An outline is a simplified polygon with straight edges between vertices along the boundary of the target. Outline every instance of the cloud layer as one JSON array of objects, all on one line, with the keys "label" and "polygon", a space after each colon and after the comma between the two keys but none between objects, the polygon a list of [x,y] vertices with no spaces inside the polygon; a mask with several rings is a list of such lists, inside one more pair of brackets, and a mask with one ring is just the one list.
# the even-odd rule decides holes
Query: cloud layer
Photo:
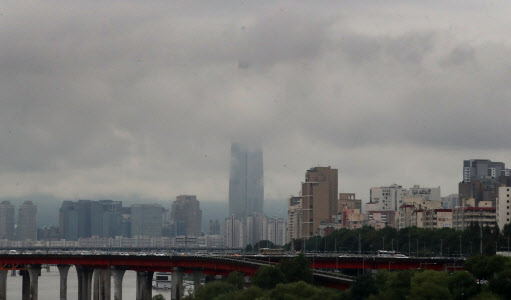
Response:
[{"label": "cloud layer", "polygon": [[64,198],[93,198],[118,195],[170,199],[181,193],[197,194],[200,199],[227,200],[230,140],[234,139],[261,140],[264,145],[266,199],[282,201],[298,192],[305,170],[315,165],[330,165],[340,170],[340,191],[356,192],[366,200],[369,187],[390,184],[441,186],[443,194],[456,192],[463,158],[487,158],[508,162],[509,128],[511,60],[509,4],[499,3],[429,1],[415,4],[408,1],[386,1],[385,6],[372,1],[312,3],[279,1],[263,4],[216,0],[214,4],[181,3],[173,4],[111,1],[101,4],[78,1],[64,4],[50,1],[43,4],[10,3],[0,11],[0,197],[44,194]]}]

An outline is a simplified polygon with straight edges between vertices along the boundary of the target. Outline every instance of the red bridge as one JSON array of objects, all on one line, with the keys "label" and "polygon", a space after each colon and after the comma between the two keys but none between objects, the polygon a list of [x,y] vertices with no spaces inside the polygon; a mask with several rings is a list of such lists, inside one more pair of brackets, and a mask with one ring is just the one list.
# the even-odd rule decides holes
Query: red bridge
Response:
[{"label": "red bridge", "polygon": [[[75,265],[78,277],[78,300],[90,300],[93,293],[98,294],[98,299],[110,299],[110,279],[114,278],[114,299],[122,300],[122,280],[125,270],[132,270],[137,272],[137,300],[150,300],[152,296],[152,278],[154,272],[172,272],[172,299],[180,299],[184,272],[193,274],[195,288],[199,288],[201,276],[206,275],[226,275],[234,271],[242,272],[247,276],[253,276],[260,266],[277,263],[288,256],[237,256],[218,255],[214,256],[204,255],[171,256],[105,255],[41,254],[5,254],[0,256],[0,300],[5,300],[7,271],[15,269],[22,270],[24,299],[37,300],[38,279],[40,275],[41,265],[55,265],[59,268],[61,281],[60,292],[60,299],[67,299],[67,274],[71,265]],[[339,269],[362,269],[366,270],[377,269],[402,270],[409,269],[454,270],[462,268],[463,259],[431,258],[405,258],[358,256],[346,256],[341,257],[336,256],[308,256],[314,271],[315,283],[321,285],[339,289],[346,289],[353,284],[355,278],[337,273],[327,272]]]}]

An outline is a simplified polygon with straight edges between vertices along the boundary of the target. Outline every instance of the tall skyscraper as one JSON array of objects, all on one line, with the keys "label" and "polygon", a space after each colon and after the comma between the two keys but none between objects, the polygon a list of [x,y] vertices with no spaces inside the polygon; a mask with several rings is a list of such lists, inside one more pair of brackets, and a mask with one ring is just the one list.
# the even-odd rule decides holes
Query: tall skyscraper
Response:
[{"label": "tall skyscraper", "polygon": [[229,184],[229,216],[234,215],[239,218],[244,218],[254,213],[263,213],[264,186],[263,175],[263,156],[261,147],[251,147],[238,143],[232,143],[231,148],[230,177]]},{"label": "tall skyscraper", "polygon": [[37,206],[31,201],[26,201],[18,208],[18,222],[16,234],[17,234],[17,239],[21,241],[28,240],[37,240],[37,231],[36,222]]},{"label": "tall skyscraper", "polygon": [[171,219],[174,225],[175,230],[174,235],[187,235],[200,236],[202,231],[202,212],[200,208],[200,203],[197,199],[195,195],[181,195],[176,197],[176,199],[172,205]]},{"label": "tall skyscraper", "polygon": [[0,239],[9,239],[9,240],[13,239],[14,233],[14,218],[15,210],[13,205],[8,201],[3,201],[0,205]]}]

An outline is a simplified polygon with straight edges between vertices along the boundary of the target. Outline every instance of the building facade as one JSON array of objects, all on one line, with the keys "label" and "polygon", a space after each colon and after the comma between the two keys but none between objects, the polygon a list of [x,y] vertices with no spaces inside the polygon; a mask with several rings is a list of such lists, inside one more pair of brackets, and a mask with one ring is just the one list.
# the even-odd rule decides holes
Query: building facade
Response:
[{"label": "building facade", "polygon": [[319,234],[319,227],[321,223],[332,223],[335,215],[337,215],[338,175],[338,169],[333,169],[330,167],[316,167],[308,170],[305,177],[306,181],[302,183],[301,195],[302,199],[302,218],[301,229],[302,237],[311,237]]},{"label": "building facade", "polygon": [[246,246],[245,239],[245,225],[243,219],[238,218],[233,215],[229,218],[226,218],[224,223],[225,231],[225,243],[226,247],[231,248],[242,248]]},{"label": "building facade", "polygon": [[14,237],[14,223],[15,209],[11,202],[7,201],[0,202],[0,239],[5,239],[12,240]]},{"label": "building facade", "polygon": [[264,188],[263,169],[263,155],[261,147],[251,147],[238,143],[232,143],[231,148],[230,177],[229,184],[229,216],[235,215],[235,217],[244,218],[254,213],[263,213]]},{"label": "building facade", "polygon": [[162,206],[158,204],[137,204],[131,206],[131,236],[134,237],[140,236],[149,237],[161,237],[162,233],[162,219],[164,210]]},{"label": "building facade", "polygon": [[509,224],[511,219],[511,208],[510,210],[511,204],[511,187],[507,186],[501,186],[498,190],[498,195],[496,209],[497,217],[496,215],[497,220],[497,224],[500,230],[502,230],[506,224]]},{"label": "building facade", "polygon": [[195,195],[181,195],[176,197],[176,200],[172,204],[171,219],[174,225],[175,225],[176,233],[175,235],[185,235],[200,236],[202,232],[202,212],[200,208],[200,203],[197,199]]},{"label": "building facade", "polygon": [[21,205],[19,206],[18,213],[18,219],[16,231],[17,240],[23,241],[28,240],[33,240],[33,241],[37,240],[37,224],[36,220],[37,214],[37,206],[31,201],[26,201]]}]

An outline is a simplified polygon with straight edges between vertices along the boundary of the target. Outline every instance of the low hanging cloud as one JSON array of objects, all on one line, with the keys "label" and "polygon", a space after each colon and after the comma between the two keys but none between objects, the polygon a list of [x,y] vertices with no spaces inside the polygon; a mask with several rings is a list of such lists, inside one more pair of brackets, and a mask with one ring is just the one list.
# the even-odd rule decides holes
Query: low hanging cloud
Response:
[{"label": "low hanging cloud", "polygon": [[456,192],[463,158],[487,158],[511,163],[506,152],[511,145],[507,136],[511,91],[507,80],[511,74],[511,53],[505,6],[484,6],[493,17],[493,24],[478,19],[470,21],[480,4],[468,0],[463,8],[434,1],[428,4],[412,4],[406,1],[388,1],[384,8],[365,1],[347,4],[333,2],[322,6],[313,3],[278,1],[269,5],[224,1],[212,5],[123,2],[112,1],[102,5],[79,1],[64,4],[51,1],[43,4],[14,3],[0,10],[0,197],[42,194],[65,198],[125,197],[133,196],[167,200],[183,193],[197,194],[199,199],[227,201],[230,141],[241,138],[264,143],[266,199],[285,202],[286,197],[297,193],[306,169],[316,165],[330,165],[340,169],[340,191],[358,193],[366,201],[369,187],[395,183],[441,186],[443,194]]}]

